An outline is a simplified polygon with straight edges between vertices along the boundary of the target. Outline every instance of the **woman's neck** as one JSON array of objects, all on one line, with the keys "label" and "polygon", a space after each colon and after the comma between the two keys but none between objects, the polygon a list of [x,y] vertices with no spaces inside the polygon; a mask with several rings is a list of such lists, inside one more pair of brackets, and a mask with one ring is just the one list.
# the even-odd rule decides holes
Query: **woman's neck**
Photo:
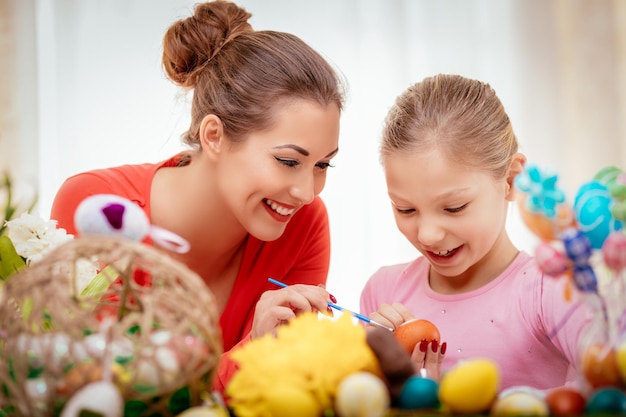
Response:
[{"label": "woman's neck", "polygon": [[[219,280],[224,273],[233,270],[233,265],[239,266],[242,252],[248,234],[224,204],[217,189],[213,184],[210,167],[199,159],[186,166],[158,169],[152,185],[151,196],[151,219],[152,223],[179,235],[189,241],[191,248],[188,253],[174,256],[200,275],[207,281]],[[200,182],[197,178],[204,178]]]}]

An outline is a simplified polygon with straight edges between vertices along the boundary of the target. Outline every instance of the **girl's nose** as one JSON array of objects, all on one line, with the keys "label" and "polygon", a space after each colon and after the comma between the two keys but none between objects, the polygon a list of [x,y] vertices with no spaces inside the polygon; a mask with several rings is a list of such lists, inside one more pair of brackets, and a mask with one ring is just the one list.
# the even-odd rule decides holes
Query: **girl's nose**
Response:
[{"label": "girl's nose", "polygon": [[418,229],[418,239],[421,244],[425,246],[434,246],[444,238],[445,234],[443,228],[439,227],[437,223],[427,219],[423,219],[425,220],[421,220]]}]

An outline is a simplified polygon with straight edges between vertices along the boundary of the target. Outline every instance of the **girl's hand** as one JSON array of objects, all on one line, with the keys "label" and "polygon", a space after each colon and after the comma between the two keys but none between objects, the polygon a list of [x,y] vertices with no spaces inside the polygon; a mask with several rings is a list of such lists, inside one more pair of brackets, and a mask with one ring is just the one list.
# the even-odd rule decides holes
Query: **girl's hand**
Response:
[{"label": "girl's hand", "polygon": [[441,374],[441,367],[445,354],[447,346],[446,342],[440,343],[435,340],[431,342],[424,340],[415,346],[413,353],[411,355],[411,360],[413,364],[415,372],[424,377],[437,381],[439,381]]},{"label": "girl's hand", "polygon": [[332,296],[328,293],[324,287],[311,285],[299,284],[295,284],[287,287],[275,290],[269,290],[263,293],[256,305],[253,321],[251,335],[252,339],[260,337],[269,332],[275,333],[276,328],[294,318],[299,314],[305,312],[323,312],[326,314],[333,314],[328,305],[328,301],[334,301]]},{"label": "girl's hand", "polygon": [[383,304],[379,307],[378,311],[370,315],[370,319],[394,329],[398,328],[402,324],[407,321],[414,319],[415,317],[405,306],[399,303],[390,304]]},{"label": "girl's hand", "polygon": [[[447,346],[446,342],[440,343],[436,341],[430,342],[424,340],[416,345],[411,355],[411,360],[413,364],[415,372],[425,377],[438,381],[441,375],[441,367]],[[399,303],[390,304],[382,304],[377,312],[370,315],[370,318],[382,324],[396,329],[405,322],[416,318],[405,306]]]}]

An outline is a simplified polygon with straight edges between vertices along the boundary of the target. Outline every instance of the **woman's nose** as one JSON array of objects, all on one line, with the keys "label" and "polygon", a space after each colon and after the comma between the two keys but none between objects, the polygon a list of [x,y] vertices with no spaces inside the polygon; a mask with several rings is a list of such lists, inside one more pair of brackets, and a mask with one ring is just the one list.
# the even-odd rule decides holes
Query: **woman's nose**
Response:
[{"label": "woman's nose", "polygon": [[310,204],[313,200],[316,195],[315,182],[315,178],[312,173],[308,173],[302,172],[294,183],[291,188],[291,194],[296,198],[303,204]]}]

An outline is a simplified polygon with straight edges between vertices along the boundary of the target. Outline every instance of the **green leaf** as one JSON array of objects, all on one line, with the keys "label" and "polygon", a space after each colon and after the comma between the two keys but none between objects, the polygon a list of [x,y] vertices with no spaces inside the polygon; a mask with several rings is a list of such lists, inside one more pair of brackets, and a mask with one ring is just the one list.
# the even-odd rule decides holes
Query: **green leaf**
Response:
[{"label": "green leaf", "polygon": [[16,272],[27,265],[24,260],[20,255],[18,255],[12,242],[7,235],[2,235],[0,238],[0,281],[6,281],[8,277]]},{"label": "green leaf", "polygon": [[110,278],[115,278],[119,275],[112,266],[107,266],[91,280],[87,286],[83,289],[81,293],[81,297],[86,297],[97,296],[103,294],[110,285],[113,280]]}]

